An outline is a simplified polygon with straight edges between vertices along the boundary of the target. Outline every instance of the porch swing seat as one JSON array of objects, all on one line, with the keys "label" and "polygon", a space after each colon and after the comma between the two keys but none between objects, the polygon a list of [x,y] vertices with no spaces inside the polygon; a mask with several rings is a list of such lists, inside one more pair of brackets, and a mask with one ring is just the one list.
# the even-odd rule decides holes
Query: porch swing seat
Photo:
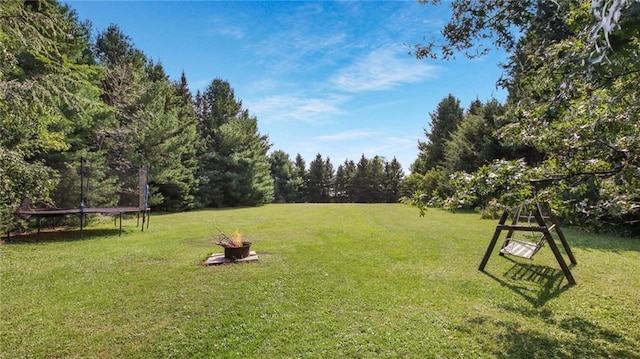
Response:
[{"label": "porch swing seat", "polygon": [[507,254],[528,259],[532,258],[542,246],[538,243],[534,243],[518,240],[512,239],[508,239],[508,243],[500,251],[501,254]]},{"label": "porch swing seat", "polygon": [[500,251],[500,255],[507,254],[528,259],[532,259],[535,254],[545,245],[546,240],[545,233],[550,235],[550,231],[553,231],[556,227],[555,223],[548,227],[544,226],[525,226],[521,227],[517,226],[507,226],[510,228],[518,228],[521,230],[529,232],[541,232],[543,233],[538,242],[536,243],[513,238],[506,238]]}]

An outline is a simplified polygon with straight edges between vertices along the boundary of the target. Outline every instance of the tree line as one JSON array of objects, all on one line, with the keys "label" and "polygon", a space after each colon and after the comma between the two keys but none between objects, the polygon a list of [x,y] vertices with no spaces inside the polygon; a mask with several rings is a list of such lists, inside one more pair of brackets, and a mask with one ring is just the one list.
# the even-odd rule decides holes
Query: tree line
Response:
[{"label": "tree line", "polygon": [[489,213],[531,197],[534,189],[527,179],[546,178],[553,184],[538,193],[568,223],[596,229],[616,229],[637,235],[640,221],[640,143],[639,54],[640,2],[631,0],[595,1],[590,7],[578,2],[530,2],[453,0],[451,19],[437,39],[415,46],[416,57],[448,60],[460,54],[476,59],[497,46],[510,53],[500,85],[508,90],[507,103],[473,101],[465,110],[454,95],[446,96],[429,115],[430,123],[418,144],[419,154],[406,178],[399,162],[378,157],[347,160],[336,167],[319,153],[308,165],[299,154],[292,160],[287,153],[273,149],[267,136],[258,132],[257,119],[245,109],[228,82],[216,77],[201,93],[191,94],[185,73],[178,81],[168,78],[161,63],[148,58],[116,24],[94,35],[90,23],[80,21],[73,9],[56,1],[0,1],[0,212],[3,229],[10,224],[11,212],[21,204],[64,207],[77,207],[81,159],[89,163],[88,206],[133,205],[137,188],[137,169],[149,165],[150,206],[162,211],[177,211],[206,207],[247,206],[273,202],[394,202],[403,195],[406,200],[453,209],[465,207],[478,208]]},{"label": "tree line", "polygon": [[[161,63],[148,58],[118,26],[113,24],[94,35],[90,22],[81,22],[73,8],[55,1],[12,1],[0,3],[0,181],[0,213],[3,233],[12,223],[11,212],[19,206],[47,207],[108,206],[138,205],[138,168],[149,166],[149,205],[159,211],[177,211],[207,207],[250,206],[273,202],[304,202],[355,201],[362,202],[397,201],[403,173],[396,159],[388,163],[380,157],[363,158],[356,164],[348,160],[335,171],[330,160],[319,155],[306,166],[299,153],[293,163],[283,151],[269,152],[272,146],[267,136],[259,133],[257,118],[249,113],[226,80],[216,78],[202,91],[192,95],[184,72],[178,81],[168,78]],[[80,185],[85,195],[80,198]]]},{"label": "tree line", "polygon": [[287,153],[277,150],[270,154],[271,172],[274,182],[274,202],[280,203],[293,202],[327,202],[390,203],[397,202],[402,195],[406,192],[403,186],[405,175],[401,165],[395,157],[389,162],[379,155],[369,159],[363,154],[357,164],[352,160],[347,159],[335,169],[329,157],[325,158],[319,153],[308,165],[299,153],[293,162]]}]

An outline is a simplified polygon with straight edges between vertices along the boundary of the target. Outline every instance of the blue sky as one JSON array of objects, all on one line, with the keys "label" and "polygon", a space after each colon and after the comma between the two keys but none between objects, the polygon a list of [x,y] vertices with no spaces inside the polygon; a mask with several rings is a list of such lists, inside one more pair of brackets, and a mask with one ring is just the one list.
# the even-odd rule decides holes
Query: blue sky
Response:
[{"label": "blue sky", "polygon": [[260,133],[268,135],[273,150],[284,150],[293,160],[298,152],[309,164],[319,152],[325,159],[329,157],[335,168],[347,159],[357,162],[363,154],[369,158],[379,154],[389,160],[396,157],[408,174],[410,164],[417,158],[417,140],[425,140],[424,129],[429,127],[429,113],[435,111],[438,103],[449,94],[457,96],[465,109],[477,97],[483,102],[492,98],[504,100],[505,92],[494,85],[501,74],[498,64],[505,61],[504,55],[495,52],[480,60],[469,60],[461,56],[452,61],[418,60],[408,54],[412,45],[437,36],[449,14],[448,6],[433,7],[410,1],[318,1],[308,2],[286,1],[66,1],[78,14],[80,20],[91,20],[95,32],[104,30],[110,24],[117,24],[148,57],[162,64],[171,79],[178,80],[184,70],[192,91],[203,90],[216,78],[227,80],[245,109],[258,118]]}]

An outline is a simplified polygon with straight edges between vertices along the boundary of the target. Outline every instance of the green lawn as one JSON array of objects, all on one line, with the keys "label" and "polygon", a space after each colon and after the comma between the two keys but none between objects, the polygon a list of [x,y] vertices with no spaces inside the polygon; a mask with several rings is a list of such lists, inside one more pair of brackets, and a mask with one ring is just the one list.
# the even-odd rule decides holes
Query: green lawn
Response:
[{"label": "green lawn", "polygon": [[[215,210],[152,216],[149,229],[141,233],[134,218],[126,221],[122,237],[109,221],[89,229],[81,240],[78,232],[43,234],[38,242],[20,240],[0,246],[0,356],[4,358],[242,358],[436,358],[482,357],[545,358],[640,358],[640,240],[589,234],[569,227],[564,230],[579,264],[570,268],[578,284],[569,286],[549,248],[543,248],[533,260],[503,258],[494,253],[484,273],[476,270],[498,221],[479,219],[478,213],[451,213],[431,208],[422,219],[416,209],[396,204],[380,205],[286,204],[256,208]],[[222,249],[212,244],[217,225],[229,234],[238,228],[259,255],[259,262],[210,267],[199,265],[209,255]]]}]

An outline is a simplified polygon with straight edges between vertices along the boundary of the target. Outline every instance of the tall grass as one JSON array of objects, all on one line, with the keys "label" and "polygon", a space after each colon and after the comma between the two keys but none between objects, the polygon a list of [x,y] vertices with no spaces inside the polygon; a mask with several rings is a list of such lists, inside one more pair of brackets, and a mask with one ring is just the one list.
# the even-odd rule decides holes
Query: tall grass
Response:
[{"label": "tall grass", "polygon": [[[640,358],[640,241],[564,229],[579,264],[571,268],[578,285],[569,286],[549,248],[541,250],[533,261],[492,256],[484,273],[476,270],[497,222],[479,219],[479,214],[431,210],[421,219],[414,209],[400,205],[314,204],[286,204],[256,208],[216,210],[152,216],[149,229],[141,233],[134,218],[125,222],[125,234],[118,236],[111,221],[87,230],[81,240],[78,233],[42,234],[40,241],[19,240],[0,246],[0,356],[4,358],[208,358],[273,357],[338,358],[424,358],[445,357],[590,358],[597,357]],[[211,242],[217,232],[216,225],[228,233],[238,229],[259,254],[258,262],[209,267],[200,265],[209,254],[223,252]]]}]

